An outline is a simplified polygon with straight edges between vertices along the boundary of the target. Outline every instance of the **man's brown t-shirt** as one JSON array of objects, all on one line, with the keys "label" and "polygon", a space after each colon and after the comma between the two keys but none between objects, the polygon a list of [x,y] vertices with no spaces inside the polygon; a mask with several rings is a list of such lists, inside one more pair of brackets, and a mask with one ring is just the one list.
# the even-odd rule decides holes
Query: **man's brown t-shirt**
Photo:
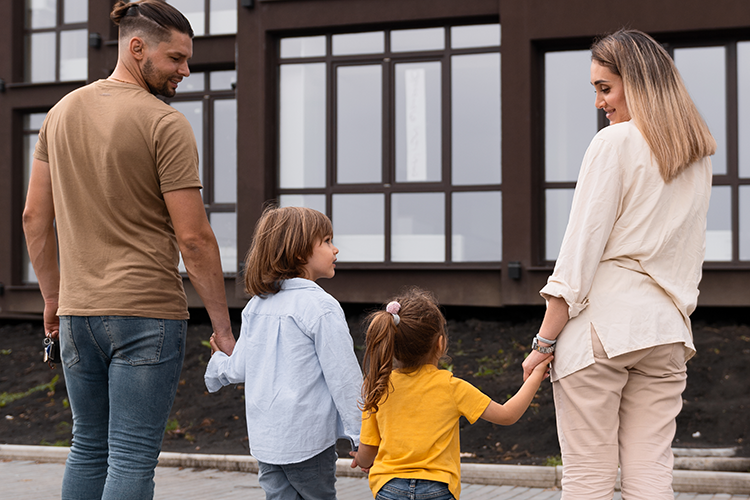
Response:
[{"label": "man's brown t-shirt", "polygon": [[184,319],[188,317],[186,298],[178,268],[179,253],[173,228],[162,193],[188,188],[200,188],[197,147],[190,124],[183,115],[137,85],[100,80],[67,95],[49,112],[41,130],[34,157],[50,164],[55,214],[59,244],[61,279],[58,315],[94,316],[107,315]]}]

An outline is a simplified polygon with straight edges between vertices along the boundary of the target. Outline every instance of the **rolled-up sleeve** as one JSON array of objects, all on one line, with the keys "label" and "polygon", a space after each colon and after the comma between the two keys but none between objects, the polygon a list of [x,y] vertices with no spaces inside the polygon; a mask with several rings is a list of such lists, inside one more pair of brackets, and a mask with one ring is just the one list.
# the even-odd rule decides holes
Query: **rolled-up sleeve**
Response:
[{"label": "rolled-up sleeve", "polygon": [[569,220],[554,271],[540,293],[547,301],[553,297],[563,298],[568,305],[569,320],[577,316],[588,306],[588,294],[596,272],[621,207],[622,191],[622,182],[620,164],[617,152],[612,145],[601,139],[594,138],[585,154],[575,191]]}]

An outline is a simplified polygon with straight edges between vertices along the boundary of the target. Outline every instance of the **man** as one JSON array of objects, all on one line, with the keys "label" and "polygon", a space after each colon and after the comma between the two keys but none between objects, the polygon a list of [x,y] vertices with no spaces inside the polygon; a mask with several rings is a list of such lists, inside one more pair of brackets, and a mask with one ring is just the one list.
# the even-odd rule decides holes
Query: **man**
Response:
[{"label": "man", "polygon": [[180,11],[160,0],[116,3],[110,18],[119,26],[118,62],[112,75],[66,95],[48,114],[38,137],[23,220],[28,248],[45,302],[44,321],[47,336],[60,339],[65,379],[73,415],[73,441],[64,476],[62,498],[144,499],[153,498],[153,477],[167,420],[172,406],[184,356],[188,313],[187,301],[178,270],[178,247],[191,281],[209,313],[217,342],[228,353],[235,347],[226,302],[218,245],[206,216],[200,192],[197,148],[190,125],[184,116],[154,96],[172,97],[181,79],[189,75],[187,60],[192,56],[192,29]]}]

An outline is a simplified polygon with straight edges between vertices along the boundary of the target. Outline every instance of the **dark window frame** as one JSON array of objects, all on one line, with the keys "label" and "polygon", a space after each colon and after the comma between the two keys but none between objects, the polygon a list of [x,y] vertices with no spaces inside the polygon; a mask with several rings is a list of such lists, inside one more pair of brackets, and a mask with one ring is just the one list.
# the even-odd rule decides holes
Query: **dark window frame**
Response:
[{"label": "dark window frame", "polygon": [[[61,53],[61,33],[67,31],[81,30],[82,29],[88,30],[88,21],[68,24],[64,23],[64,14],[65,0],[56,0],[56,21],[55,26],[42,28],[33,28],[29,27],[29,21],[24,13],[23,44],[23,62],[22,82],[30,84],[51,84],[64,82],[60,79]],[[39,82],[32,82],[28,73],[31,55],[28,51],[27,42],[33,34],[39,33],[55,33],[55,80]],[[64,83],[71,82],[85,81],[88,77],[88,70],[87,76],[83,78],[74,80],[65,80]],[[24,0],[24,9],[26,4],[29,0]]]},{"label": "dark window frame", "polygon": [[[713,36],[709,37],[687,36],[683,33],[680,40],[670,40],[666,37],[654,36],[674,59],[674,49],[710,47],[724,47],[726,51],[726,80],[727,174],[712,175],[712,186],[730,186],[732,201],[731,205],[732,259],[728,261],[705,261],[703,265],[704,269],[719,270],[750,270],[750,260],[739,260],[740,227],[739,220],[739,186],[750,185],[750,178],[739,178],[739,147],[737,47],[737,42],[750,42],[750,38],[739,36]],[[541,182],[538,183],[539,203],[538,207],[540,224],[536,228],[540,236],[538,247],[534,253],[537,259],[537,265],[543,268],[553,268],[556,263],[545,258],[546,240],[546,218],[545,193],[550,189],[570,189],[576,186],[576,181],[558,182],[547,181],[545,177],[546,151],[541,156],[539,168]],[[540,49],[541,78],[540,83],[542,109],[541,118],[545,120],[544,85],[545,72],[544,63],[544,53],[562,50],[586,50],[590,46],[579,44],[569,46],[563,42],[559,45],[552,44]],[[600,110],[597,113],[597,131],[608,125],[604,111]],[[544,152],[544,122],[540,126],[540,145]]]},{"label": "dark window frame", "polygon": [[[497,53],[502,58],[502,42],[498,45],[455,49],[451,47],[451,27],[490,24],[501,24],[497,18],[466,21],[458,20],[451,23],[439,23],[415,26],[403,26],[383,28],[371,27],[359,30],[306,32],[302,34],[285,33],[275,36],[276,111],[278,116],[280,105],[279,87],[281,65],[326,63],[326,186],[317,188],[282,188],[278,187],[280,147],[280,130],[277,123],[275,135],[276,154],[274,191],[276,197],[286,195],[321,194],[325,196],[327,214],[332,214],[332,197],[337,194],[384,194],[384,262],[337,262],[337,268],[365,270],[446,269],[473,270],[477,269],[498,270],[503,267],[503,261],[484,261],[452,262],[452,194],[461,192],[503,192],[502,182],[495,184],[452,184],[451,158],[452,148],[451,69],[452,57],[458,55]],[[343,66],[374,65],[379,63],[383,66],[382,181],[372,183],[336,183],[337,166],[336,161],[336,69]],[[396,182],[396,166],[395,97],[396,91],[395,64],[432,61],[441,62],[441,182]],[[441,262],[391,262],[391,219],[392,194],[437,193],[444,195],[445,260]],[[445,45],[441,50],[407,51],[391,52],[391,32],[406,29],[424,29],[444,27]],[[332,36],[341,34],[376,32],[383,31],[385,40],[383,52],[357,55],[332,55]],[[280,39],[297,37],[326,36],[326,56],[280,58]]]},{"label": "dark window frame", "polygon": [[[196,146],[202,150],[202,176],[201,181],[203,188],[201,193],[207,215],[209,219],[213,213],[235,213],[238,217],[238,200],[233,203],[219,202],[214,201],[215,168],[214,161],[214,129],[215,123],[213,102],[224,100],[237,99],[236,83],[232,89],[214,90],[210,88],[210,76],[213,71],[235,70],[232,68],[214,69],[207,70],[195,69],[190,72],[195,73],[202,73],[203,81],[203,90],[193,92],[185,91],[177,92],[174,97],[164,100],[167,104],[182,102],[200,102],[202,107],[202,142]],[[238,261],[236,272],[224,272],[225,277],[233,277],[241,273],[241,267]]]}]

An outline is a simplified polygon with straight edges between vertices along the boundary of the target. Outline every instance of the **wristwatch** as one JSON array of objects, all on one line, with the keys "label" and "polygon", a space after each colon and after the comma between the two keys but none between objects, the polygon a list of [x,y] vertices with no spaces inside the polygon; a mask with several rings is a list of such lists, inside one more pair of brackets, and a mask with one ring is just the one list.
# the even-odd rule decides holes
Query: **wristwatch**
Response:
[{"label": "wristwatch", "polygon": [[539,346],[538,339],[535,337],[533,340],[532,345],[532,349],[537,351],[543,354],[550,354],[554,352],[555,350],[555,345],[551,345],[546,347]]}]

